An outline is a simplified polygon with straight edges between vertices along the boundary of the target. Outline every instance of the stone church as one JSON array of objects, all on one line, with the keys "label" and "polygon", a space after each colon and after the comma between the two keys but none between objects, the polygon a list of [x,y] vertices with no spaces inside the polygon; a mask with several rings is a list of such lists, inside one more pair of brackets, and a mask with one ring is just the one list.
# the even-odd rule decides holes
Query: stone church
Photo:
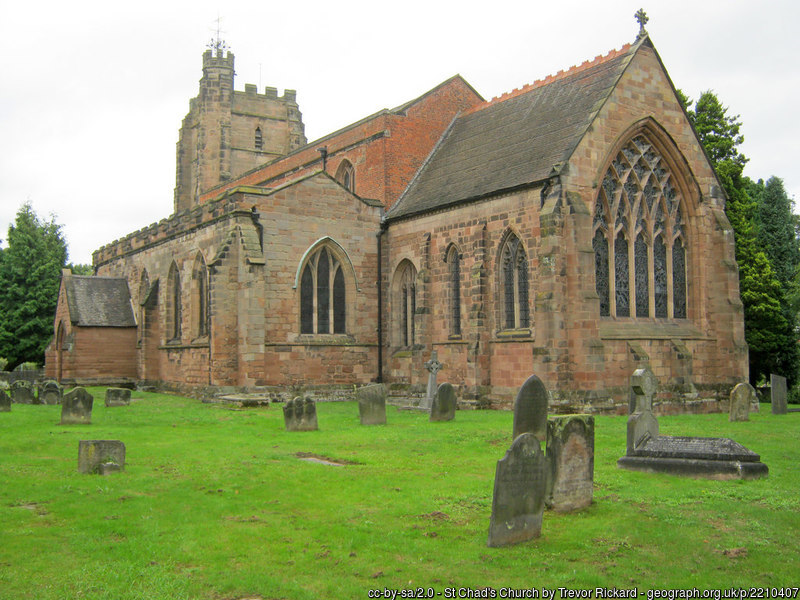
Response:
[{"label": "stone church", "polygon": [[428,377],[424,365],[435,351],[443,367],[438,379],[456,385],[461,406],[507,407],[526,378],[535,372],[551,392],[553,410],[627,413],[629,375],[640,366],[649,365],[661,383],[665,410],[714,411],[736,382],[746,381],[748,360],[732,232],[721,187],[649,35],[642,26],[636,42],[488,101],[458,75],[400,106],[376,113],[308,144],[295,91],[246,85],[244,91],[234,91],[234,55],[218,49],[204,52],[202,79],[179,132],[173,215],[99,249],[93,255],[94,277],[80,277],[64,271],[46,369],[49,375],[67,383],[122,380],[199,393],[303,389],[326,397],[348,397],[356,386],[380,380],[399,396],[423,390]]}]

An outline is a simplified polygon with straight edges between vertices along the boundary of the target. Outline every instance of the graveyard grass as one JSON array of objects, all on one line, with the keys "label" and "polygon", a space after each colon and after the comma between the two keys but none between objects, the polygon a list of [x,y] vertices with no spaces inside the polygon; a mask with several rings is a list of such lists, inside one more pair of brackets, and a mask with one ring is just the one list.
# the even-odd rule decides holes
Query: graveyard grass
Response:
[{"label": "graveyard grass", "polygon": [[[105,408],[102,388],[89,388],[95,399],[91,425],[60,426],[60,406],[13,405],[0,419],[0,599],[273,599],[368,598],[368,590],[432,588],[435,597],[448,597],[446,588],[559,588],[719,588],[800,586],[796,560],[800,553],[800,450],[796,444],[800,413],[774,417],[766,404],[746,422],[729,423],[727,414],[659,417],[662,434],[730,437],[758,453],[771,470],[768,479],[750,481],[709,481],[624,471],[615,467],[626,448],[626,417],[596,417],[595,485],[593,506],[573,514],[545,513],[541,538],[513,547],[487,548],[495,466],[511,444],[512,412],[458,411],[454,422],[430,423],[426,414],[387,408],[387,426],[360,426],[356,402],[317,404],[319,431],[286,433],[280,406],[244,410],[173,396],[134,392],[131,407]],[[127,445],[125,472],[104,477],[77,473],[78,442],[87,439],[119,439]],[[341,467],[302,459],[310,455],[345,464]]]}]

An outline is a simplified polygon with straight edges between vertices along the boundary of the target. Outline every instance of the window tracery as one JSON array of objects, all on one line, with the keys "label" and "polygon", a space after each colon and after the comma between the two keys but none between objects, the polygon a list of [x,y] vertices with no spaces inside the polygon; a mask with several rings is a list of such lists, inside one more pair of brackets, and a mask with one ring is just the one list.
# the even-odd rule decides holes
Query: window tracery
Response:
[{"label": "window tracery", "polygon": [[345,280],[342,265],[333,253],[324,246],[311,255],[303,269],[300,284],[300,330],[302,334],[346,334],[346,299]]}]

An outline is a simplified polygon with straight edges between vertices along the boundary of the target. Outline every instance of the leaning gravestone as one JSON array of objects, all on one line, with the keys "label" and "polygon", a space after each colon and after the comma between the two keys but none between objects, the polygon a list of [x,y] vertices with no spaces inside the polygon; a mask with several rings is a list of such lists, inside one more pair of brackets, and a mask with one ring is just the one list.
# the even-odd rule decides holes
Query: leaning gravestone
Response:
[{"label": "leaning gravestone", "polygon": [[645,368],[640,368],[635,371],[631,378],[631,388],[635,398],[635,411],[628,417],[627,428],[627,449],[629,454],[643,447],[649,440],[657,438],[659,434],[658,422],[652,411],[653,398],[658,390],[658,382],[651,370]]},{"label": "leaning gravestone", "polygon": [[435,422],[450,421],[455,418],[456,402],[456,395],[454,387],[449,383],[444,383],[440,384],[433,400],[428,421]]},{"label": "leaning gravestone", "polygon": [[39,403],[46,405],[57,405],[62,403],[63,390],[62,387],[55,381],[50,380],[44,383],[40,386],[39,393]]},{"label": "leaning gravestone", "polygon": [[523,433],[515,439],[503,459],[498,460],[494,484],[492,510],[488,540],[488,547],[498,547],[523,542],[540,536],[545,502],[547,475],[547,462],[539,441],[533,433]]},{"label": "leaning gravestone", "polygon": [[125,457],[126,449],[123,442],[116,440],[80,440],[79,445],[78,470],[82,474],[96,473],[104,475],[123,470],[125,465]]},{"label": "leaning gravestone", "polygon": [[105,396],[105,406],[110,407],[129,406],[131,398],[131,390],[124,388],[107,388]]},{"label": "leaning gravestone", "polygon": [[382,384],[372,384],[359,388],[356,392],[359,409],[360,421],[362,425],[386,424],[386,387]]},{"label": "leaning gravestone", "polygon": [[11,412],[11,398],[4,390],[0,389],[0,412]]},{"label": "leaning gravestone", "polygon": [[287,431],[314,431],[318,429],[316,410],[314,401],[310,398],[302,398],[298,397],[287,402],[283,407],[285,426]]},{"label": "leaning gravestone", "polygon": [[18,380],[11,384],[10,388],[11,394],[12,402],[19,404],[37,404],[37,400],[34,393],[34,389],[32,383],[24,380]]},{"label": "leaning gravestone", "polygon": [[78,387],[63,395],[62,403],[61,424],[91,424],[91,416],[93,405],[93,397],[83,387]]},{"label": "leaning gravestone", "polygon": [[531,375],[524,383],[517,394],[514,404],[513,431],[512,435],[513,439],[524,433],[533,433],[540,442],[545,443],[547,432],[548,393],[541,379],[535,375]]},{"label": "leaning gravestone", "polygon": [[749,415],[751,404],[757,401],[757,395],[755,390],[747,381],[736,385],[731,391],[730,396],[729,421],[734,422],[749,421]]},{"label": "leaning gravestone", "polygon": [[594,417],[590,415],[569,415],[551,417],[547,422],[546,456],[549,468],[546,503],[547,507],[560,512],[567,512],[584,508],[592,504],[593,494],[594,450]]},{"label": "leaning gravestone", "polygon": [[787,387],[786,378],[775,374],[770,374],[771,392],[771,402],[772,414],[787,414],[788,410],[787,403]]}]

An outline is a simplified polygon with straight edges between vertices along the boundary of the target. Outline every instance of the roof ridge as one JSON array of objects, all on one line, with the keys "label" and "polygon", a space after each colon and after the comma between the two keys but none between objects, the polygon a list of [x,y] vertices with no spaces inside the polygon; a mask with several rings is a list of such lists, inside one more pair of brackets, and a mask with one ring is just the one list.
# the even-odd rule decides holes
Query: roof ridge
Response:
[{"label": "roof ridge", "polygon": [[566,70],[560,70],[555,74],[551,74],[544,78],[502,94],[491,99],[470,109],[465,110],[462,114],[465,115],[474,113],[494,105],[519,96],[529,92],[583,71],[628,53],[634,44],[626,43],[619,49],[614,49],[610,51],[605,55],[598,55],[592,60],[587,60],[579,65],[575,65]]}]

